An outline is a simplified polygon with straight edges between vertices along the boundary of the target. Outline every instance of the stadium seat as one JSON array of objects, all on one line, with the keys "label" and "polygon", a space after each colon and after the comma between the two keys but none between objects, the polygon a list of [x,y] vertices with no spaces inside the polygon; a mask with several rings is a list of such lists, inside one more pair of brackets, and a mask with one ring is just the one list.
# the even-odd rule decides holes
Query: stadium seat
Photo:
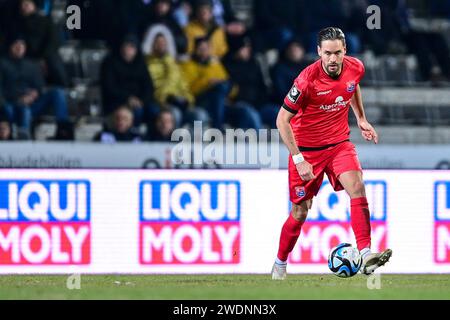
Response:
[{"label": "stadium seat", "polygon": [[369,119],[372,124],[380,124],[384,123],[384,117],[385,117],[383,108],[380,107],[376,105],[366,105],[365,108],[366,117]]},{"label": "stadium seat", "polygon": [[103,127],[103,123],[99,121],[95,121],[87,122],[85,120],[81,120],[77,126],[75,130],[75,138],[77,141],[84,142],[89,142],[93,140],[95,136],[98,132],[102,131]]},{"label": "stadium seat", "polygon": [[261,69],[262,74],[264,83],[268,88],[272,88],[273,83],[270,74],[270,70],[273,65],[277,62],[278,58],[278,52],[275,50],[270,50],[265,53],[258,53],[254,56]]},{"label": "stadium seat", "polygon": [[[430,111],[432,115],[434,125],[450,125],[450,108],[449,104],[444,106],[438,106],[433,108],[432,107]],[[449,140],[447,140],[447,144]]]},{"label": "stadium seat", "polygon": [[69,41],[59,48],[59,53],[61,57],[69,79],[71,79],[73,85],[77,80],[81,78],[82,74],[78,47],[79,45],[78,41]]},{"label": "stadium seat", "polygon": [[45,141],[55,136],[57,128],[57,127],[56,123],[52,122],[44,122],[37,124],[34,130],[34,134],[35,140],[40,141]]},{"label": "stadium seat", "polygon": [[80,55],[80,59],[83,77],[91,84],[97,84],[99,80],[99,77],[101,65],[104,58],[107,55],[108,51],[106,48],[100,48],[92,49],[82,49]]}]

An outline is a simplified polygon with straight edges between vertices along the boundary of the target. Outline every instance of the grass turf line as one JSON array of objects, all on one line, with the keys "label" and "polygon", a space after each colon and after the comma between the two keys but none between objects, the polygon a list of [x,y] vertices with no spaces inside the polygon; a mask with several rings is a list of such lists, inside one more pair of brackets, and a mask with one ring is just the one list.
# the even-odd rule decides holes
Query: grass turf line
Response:
[{"label": "grass turf line", "polygon": [[272,281],[269,275],[81,275],[81,290],[69,290],[66,286],[67,276],[29,275],[0,275],[0,299],[151,299],[166,300],[175,299],[179,300],[194,299],[217,300],[258,299],[274,300],[281,299],[291,300],[308,299],[450,299],[450,274],[432,274],[414,275],[410,274],[396,275],[381,275],[381,290],[368,290],[367,285],[367,276],[360,275],[347,279],[342,279],[330,274],[318,275],[290,275],[286,281]]}]

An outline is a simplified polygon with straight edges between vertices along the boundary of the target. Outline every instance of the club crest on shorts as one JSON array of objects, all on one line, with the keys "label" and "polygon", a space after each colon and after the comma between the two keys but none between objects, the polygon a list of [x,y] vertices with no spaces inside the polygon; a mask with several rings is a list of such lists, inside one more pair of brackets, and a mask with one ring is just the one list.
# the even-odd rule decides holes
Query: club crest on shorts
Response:
[{"label": "club crest on shorts", "polygon": [[288,97],[288,98],[292,103],[296,103],[301,94],[301,91],[296,88],[295,84],[294,84],[289,92]]},{"label": "club crest on shorts", "polygon": [[300,198],[305,196],[305,188],[302,186],[297,186],[294,188],[296,196]]},{"label": "club crest on shorts", "polygon": [[355,81],[350,81],[346,83],[347,87],[347,92],[351,92],[350,93],[354,91],[356,86],[355,83]]}]

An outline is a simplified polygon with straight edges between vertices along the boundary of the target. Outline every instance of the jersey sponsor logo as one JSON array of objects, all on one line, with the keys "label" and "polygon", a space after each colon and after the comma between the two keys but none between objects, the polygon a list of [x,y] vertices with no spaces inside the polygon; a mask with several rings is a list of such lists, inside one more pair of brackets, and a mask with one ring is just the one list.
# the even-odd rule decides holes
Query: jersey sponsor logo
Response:
[{"label": "jersey sponsor logo", "polygon": [[332,90],[326,90],[328,91],[323,91],[317,92],[318,97],[319,96],[322,95],[326,95],[332,92]]},{"label": "jersey sponsor logo", "polygon": [[289,101],[293,102],[291,103],[296,103],[301,95],[301,91],[297,88],[295,84],[294,84],[289,92],[288,97]]},{"label": "jersey sponsor logo", "polygon": [[[290,263],[301,264],[326,264],[330,249],[339,244],[346,242],[354,244],[356,247],[356,242],[351,225],[350,216],[349,198],[345,191],[335,192],[331,184],[325,180],[317,196],[313,199],[313,204],[306,221],[302,228],[301,235],[290,256]],[[386,222],[387,214],[387,186],[385,181],[365,181],[366,192],[371,216],[372,238],[372,251],[377,252],[386,249],[387,239],[387,226]]]},{"label": "jersey sponsor logo", "polygon": [[140,263],[145,265],[188,264],[238,264],[240,260],[240,182],[227,180],[215,181],[177,181],[154,180],[140,182],[140,198],[139,202],[140,212]]},{"label": "jersey sponsor logo", "polygon": [[348,88],[346,88],[347,92],[351,93],[355,91],[356,86],[355,81],[350,81],[346,83],[346,87]]},{"label": "jersey sponsor logo", "polygon": [[80,265],[89,264],[91,259],[90,246],[90,182],[85,180],[0,180],[0,265]]},{"label": "jersey sponsor logo", "polygon": [[342,96],[338,96],[335,100],[335,103],[330,105],[323,105],[319,107],[322,110],[326,112],[334,112],[339,111],[343,108],[344,108],[350,103],[351,99],[344,101],[344,99]]},{"label": "jersey sponsor logo", "polygon": [[437,263],[450,263],[450,181],[437,181],[434,185],[434,261]]}]

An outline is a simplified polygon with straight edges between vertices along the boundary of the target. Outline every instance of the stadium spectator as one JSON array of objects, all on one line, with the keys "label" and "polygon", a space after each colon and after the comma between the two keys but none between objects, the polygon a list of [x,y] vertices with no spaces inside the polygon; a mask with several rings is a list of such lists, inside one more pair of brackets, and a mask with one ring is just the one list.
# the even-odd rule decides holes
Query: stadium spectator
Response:
[{"label": "stadium spectator", "polygon": [[229,76],[225,68],[219,60],[211,55],[211,48],[207,38],[198,38],[195,42],[195,51],[192,59],[182,64],[182,68],[184,75],[188,82],[189,87],[196,99],[196,104],[204,108],[208,113],[211,120],[211,124],[213,128],[223,129],[226,122],[238,128],[252,128],[259,129],[261,125],[259,117],[247,106],[240,105],[232,106],[227,103],[227,98],[230,92],[230,85]]},{"label": "stadium spectator", "polygon": [[[306,16],[305,25],[308,32],[308,36],[306,48],[307,52],[312,53],[317,53],[317,32],[323,28],[330,26],[336,26],[345,29],[347,53],[352,54],[361,52],[361,40],[359,36],[353,28],[352,19],[357,19],[361,17],[357,16],[352,16],[354,6],[351,4],[356,1],[342,0],[328,0],[326,1],[315,1],[309,2],[303,6],[303,9],[307,8],[308,15]],[[362,29],[360,25],[355,29]],[[365,28],[365,23],[361,25]]]},{"label": "stadium spectator", "polygon": [[[228,38],[230,38],[242,36],[248,31],[246,25],[242,22],[238,20],[232,7],[230,0],[210,0],[212,14],[213,18],[217,25],[223,28]],[[189,9],[184,12],[190,13],[195,6],[198,0],[190,0],[185,2],[189,8]]]},{"label": "stadium spectator", "polygon": [[305,25],[308,14],[308,10],[304,0],[253,0],[253,9],[255,32],[255,41],[256,51],[264,51],[271,48],[280,49],[296,35],[302,36],[308,34]]},{"label": "stadium spectator", "polygon": [[133,112],[126,106],[119,106],[113,113],[111,117],[112,118],[111,129],[105,129],[94,137],[94,141],[105,143],[126,142],[133,142],[137,143],[142,141],[142,137],[136,130],[133,126]]},{"label": "stadium spectator", "polygon": [[150,5],[147,20],[150,24],[149,30],[146,32],[149,33],[152,26],[159,24],[166,26],[171,32],[173,36],[175,42],[176,50],[177,54],[183,54],[187,52],[187,39],[182,28],[178,24],[173,15],[173,11],[172,4],[171,0],[153,0]]},{"label": "stadium spectator", "polygon": [[186,60],[188,56],[187,54],[179,55],[176,48],[176,43],[174,37],[172,33],[168,27],[162,24],[151,25],[144,37],[142,44],[142,51],[143,55],[147,56],[151,54],[155,40],[158,35],[163,35],[166,41],[167,49],[168,54],[178,60]]},{"label": "stadium spectator", "polygon": [[273,84],[274,96],[274,101],[282,101],[291,88],[294,80],[299,74],[308,64],[305,58],[305,49],[299,41],[295,40],[291,40],[279,53],[279,61],[272,67],[271,74]]},{"label": "stadium spectator", "polygon": [[161,111],[157,116],[153,124],[149,126],[147,133],[147,139],[150,141],[168,142],[171,141],[171,136],[176,127],[175,123],[175,119],[173,113],[166,109]]},{"label": "stadium spectator", "polygon": [[159,106],[155,104],[153,95],[154,91],[153,85],[144,60],[138,48],[138,38],[134,35],[127,35],[123,40],[119,50],[113,50],[104,60],[101,67],[100,78],[104,112],[107,116],[115,111],[119,106],[126,105],[133,111],[134,117],[134,125],[137,126],[143,122],[147,122],[159,112]]},{"label": "stadium spectator", "polygon": [[243,35],[246,31],[246,26],[241,22],[237,18],[233,9],[231,5],[231,0],[212,0],[212,10],[215,20],[220,26],[224,26],[227,33],[234,36],[238,36]]},{"label": "stadium spectator", "polygon": [[388,53],[398,53],[393,48],[405,46],[407,51],[417,57],[419,67],[422,80],[426,81],[430,81],[450,80],[450,50],[445,38],[441,33],[432,31],[418,30],[411,27],[409,9],[404,0],[372,0],[369,2],[385,9],[381,11],[381,19],[383,22],[383,27],[379,30],[372,32],[367,32],[368,41],[373,44],[377,54]]},{"label": "stadium spectator", "polygon": [[[237,39],[246,35],[249,31],[246,26],[243,22],[238,20],[233,9],[231,4],[231,0],[211,0],[212,6],[212,12],[215,20],[218,25],[225,29],[226,37],[228,43],[236,38]],[[190,1],[196,1],[192,0]]]},{"label": "stadium spectator", "polygon": [[211,47],[211,54],[216,57],[221,58],[228,52],[228,46],[224,29],[215,22],[212,10],[212,4],[210,0],[197,0],[193,12],[193,18],[185,28],[184,30],[188,40],[188,54],[193,54],[195,39],[202,37],[206,38],[210,41]]},{"label": "stadium spectator", "polygon": [[316,32],[325,26],[335,25],[347,29],[346,34],[349,53],[356,53],[361,51],[361,42],[359,36],[348,27],[354,24],[346,25],[352,18],[352,2],[340,0],[315,1],[295,0],[254,0],[254,10],[255,26],[257,31],[255,36],[258,43],[258,51],[273,48],[280,50],[290,41],[295,37],[300,37],[300,40],[305,43],[307,52],[316,53]]},{"label": "stadium spectator", "polygon": [[[123,36],[118,35],[117,25],[118,15],[114,15],[114,19],[111,19],[111,11],[110,7],[114,1],[108,0],[97,0],[93,1],[89,0],[66,0],[67,7],[74,5],[82,8],[82,14],[80,20],[82,28],[73,30],[70,31],[70,36],[75,39],[78,39],[84,42],[95,40],[103,40],[108,41],[111,46],[122,40]],[[127,27],[122,25],[120,28]],[[118,40],[114,41],[118,36]]]},{"label": "stadium spectator", "polygon": [[[245,24],[238,20],[232,7],[230,0],[211,0],[212,13],[215,21],[218,25],[224,28],[227,34],[232,37],[237,36],[242,36],[247,30]],[[192,9],[198,0],[189,0],[187,2]],[[192,12],[191,8],[188,12]]]},{"label": "stadium spectator", "polygon": [[174,5],[173,16],[177,23],[179,25],[183,28],[185,28],[189,22],[190,17],[192,13],[192,6],[190,1],[188,0],[174,0]]},{"label": "stadium spectator", "polygon": [[67,75],[61,58],[58,52],[59,43],[56,29],[50,17],[44,15],[39,12],[36,5],[35,0],[20,0],[20,15],[11,31],[13,33],[20,34],[24,36],[27,47],[27,57],[36,60],[40,65],[49,84],[60,86],[67,86],[68,82]]},{"label": "stadium spectator", "polygon": [[50,16],[54,6],[54,0],[35,0],[35,2],[40,11],[47,16]]},{"label": "stadium spectator", "polygon": [[74,123],[71,121],[60,121],[62,122],[58,122],[55,135],[48,140],[59,141],[74,141],[75,139],[75,132]]},{"label": "stadium spectator", "polygon": [[[230,76],[230,81],[232,86],[232,90],[230,96],[233,106],[227,109],[228,113],[238,111],[241,113],[245,112],[248,118],[253,119],[251,124],[240,124],[244,127],[250,127],[258,129],[262,127],[261,121],[261,117],[257,109],[265,112],[265,104],[267,100],[267,89],[263,81],[263,76],[259,65],[254,57],[250,40],[248,37],[236,37],[230,43],[230,51],[224,60],[224,64]],[[274,113],[273,118],[269,122],[274,125],[279,106]]]},{"label": "stadium spectator", "polygon": [[222,128],[225,120],[225,100],[230,90],[230,86],[228,80],[228,75],[222,63],[215,57],[211,56],[211,47],[207,38],[199,38],[195,40],[194,48],[194,52],[191,59],[185,62],[181,65],[184,76],[188,84],[189,89],[196,99],[196,103],[207,111],[211,120],[211,125],[216,128]]},{"label": "stadium spectator", "polygon": [[11,41],[9,55],[0,62],[0,72],[2,75],[2,82],[3,90],[6,102],[6,111],[10,120],[17,123],[22,137],[27,138],[31,136],[31,127],[33,119],[44,113],[48,108],[52,108],[57,122],[68,121],[68,111],[64,91],[58,88],[54,88],[44,91],[44,81],[42,73],[39,67],[31,60],[25,57],[27,48],[25,41],[21,37],[17,37]]},{"label": "stadium spectator", "polygon": [[136,0],[97,0],[93,1],[88,1],[91,3],[100,1],[99,8],[100,13],[103,19],[102,26],[104,33],[106,39],[111,46],[115,50],[121,46],[122,39],[129,34],[133,34],[141,36],[147,25],[146,16],[148,4],[148,1]]},{"label": "stadium spectator", "polygon": [[[400,13],[399,19],[403,17],[404,21],[404,33],[403,41],[406,42],[409,52],[414,54],[417,58],[422,79],[426,81],[428,80],[433,82],[446,81],[450,81],[450,50],[448,41],[442,32],[430,30],[416,30],[411,26],[409,10],[404,0],[397,0]],[[443,17],[449,17],[450,7],[449,1],[442,1],[426,2],[429,12]]]},{"label": "stadium spectator", "polygon": [[346,17],[344,22],[343,27],[346,33],[346,37],[348,38],[347,44],[349,52],[358,53],[365,52],[367,44],[364,39],[364,34],[367,30],[371,31],[366,27],[369,15],[367,13],[367,9],[369,6],[368,0],[344,0],[342,4],[345,8],[344,10]]},{"label": "stadium spectator", "polygon": [[0,141],[8,141],[13,140],[12,133],[12,127],[10,122],[7,116],[1,112],[0,113]]},{"label": "stadium spectator", "polygon": [[407,49],[403,39],[403,35],[408,28],[407,11],[403,3],[396,0],[389,1],[379,0],[365,0],[365,6],[372,5],[376,5],[382,7],[381,14],[382,28],[370,30],[366,28],[362,29],[363,33],[363,39],[367,49],[372,50],[377,55],[406,53]]},{"label": "stadium spectator", "polygon": [[67,4],[67,6],[76,5],[82,8],[81,21],[81,29],[71,30],[70,33],[75,39],[79,39],[87,41],[94,40],[103,40],[107,42],[109,46],[115,50],[119,48],[124,37],[128,34],[136,34],[140,39],[148,26],[147,16],[149,7],[152,1],[144,0],[64,0]]},{"label": "stadium spectator", "polygon": [[[158,34],[155,38],[152,48],[151,54],[146,58],[148,69],[155,87],[154,96],[158,104],[163,108],[172,110],[175,114],[177,126],[187,122],[191,124],[195,121],[207,121],[207,114],[204,110],[194,106],[194,97],[190,91],[178,64],[172,56],[168,53],[167,44],[167,40],[163,34]],[[181,111],[183,114],[183,120],[181,119]]]}]

